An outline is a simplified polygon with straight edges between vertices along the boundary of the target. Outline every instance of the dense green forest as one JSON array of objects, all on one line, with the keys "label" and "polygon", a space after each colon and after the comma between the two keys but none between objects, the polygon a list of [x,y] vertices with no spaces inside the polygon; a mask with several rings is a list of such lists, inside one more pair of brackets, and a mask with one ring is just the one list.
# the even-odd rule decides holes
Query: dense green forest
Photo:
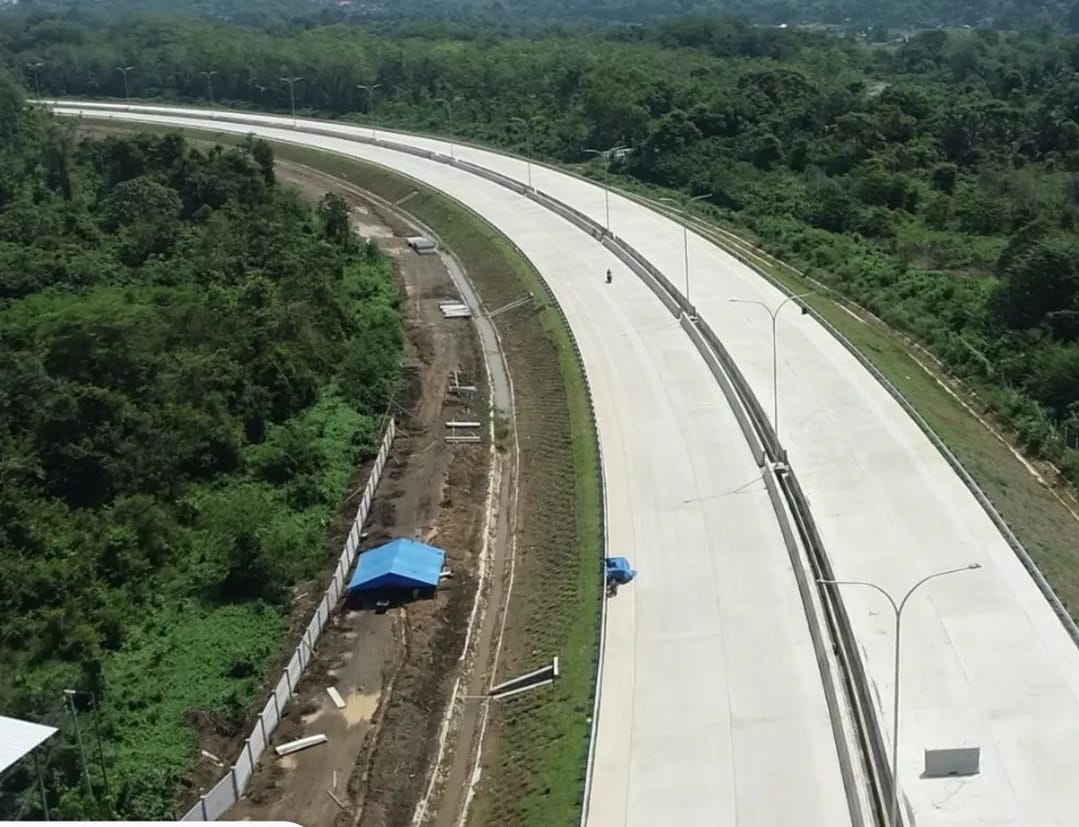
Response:
[{"label": "dense green forest", "polygon": [[114,21],[135,14],[181,15],[219,21],[257,25],[272,25],[300,21],[330,23],[351,20],[420,20],[497,22],[515,26],[536,22],[583,23],[598,25],[651,23],[664,18],[694,14],[733,16],[763,26],[797,25],[824,26],[849,34],[871,33],[874,38],[887,37],[889,29],[901,34],[926,28],[968,27],[1004,29],[1032,29],[1042,25],[1062,26],[1079,32],[1079,1],[1075,0],[839,0],[537,0],[307,0],[270,0],[258,3],[243,0],[57,0],[14,0],[5,10],[10,15],[51,15],[70,14]]},{"label": "dense green forest", "polygon": [[[329,201],[317,215],[272,185],[271,152],[257,140],[238,150],[199,152],[174,137],[81,142],[0,86],[0,510],[0,675],[0,707],[13,714],[56,714],[60,688],[72,685],[101,693],[121,814],[164,815],[191,756],[193,711],[225,726],[237,722],[282,631],[283,584],[313,573],[321,557],[320,530],[357,452],[369,444],[394,376],[400,335],[386,262],[348,241],[339,204]],[[124,66],[131,97],[217,103],[287,111],[289,76],[301,111],[450,134],[523,152],[530,141],[512,119],[533,119],[531,143],[537,155],[602,176],[586,149],[634,148],[611,169],[628,188],[710,195],[707,210],[922,341],[981,394],[1033,454],[1055,460],[1079,483],[1079,453],[1064,446],[1079,426],[1079,40],[1051,33],[925,32],[889,45],[704,17],[673,18],[653,25],[518,33],[501,24],[422,21],[372,26],[280,23],[268,30],[143,17],[120,22],[14,16],[0,17],[0,64],[43,94],[124,97]],[[52,783],[70,816],[84,806],[69,751]]]},{"label": "dense green forest", "polygon": [[[1033,453],[1061,462],[1073,480],[1079,480],[1079,454],[1063,448],[1062,434],[1079,431],[1079,261],[1075,231],[1079,223],[1079,40],[1051,35],[926,32],[886,49],[806,31],[766,30],[726,20],[687,17],[650,27],[592,32],[553,31],[522,37],[474,26],[413,24],[375,30],[341,25],[272,32],[150,20],[95,26],[56,20],[0,27],[0,54],[45,94],[123,96],[122,78],[115,68],[129,61],[133,97],[206,101],[211,81],[218,102],[280,109],[289,107],[282,75],[298,75],[297,106],[308,112],[363,118],[369,107],[381,123],[455,134],[524,152],[527,138],[512,118],[536,118],[531,142],[538,155],[569,164],[587,160],[584,149],[626,144],[635,149],[615,170],[631,185],[708,194],[715,215],[750,231],[775,251],[925,342],[958,374],[972,381]],[[358,84],[378,84],[370,101]]]},{"label": "dense green forest", "polygon": [[[271,660],[280,651],[295,584],[318,573],[336,552],[326,532],[359,458],[370,454],[398,374],[403,342],[396,289],[387,259],[351,237],[345,203],[329,195],[317,212],[275,184],[270,146],[253,140],[236,149],[200,151],[176,136],[78,140],[70,126],[25,103],[14,85],[0,78],[0,711],[65,726],[64,688],[96,695],[114,801],[105,801],[98,762],[93,763],[97,801],[82,790],[70,730],[55,739],[48,754],[48,784],[57,815],[169,818],[195,758],[196,727],[233,731],[245,721]],[[0,819],[12,818],[30,798],[0,794]],[[5,774],[3,790],[18,791],[31,781],[16,771]]]}]

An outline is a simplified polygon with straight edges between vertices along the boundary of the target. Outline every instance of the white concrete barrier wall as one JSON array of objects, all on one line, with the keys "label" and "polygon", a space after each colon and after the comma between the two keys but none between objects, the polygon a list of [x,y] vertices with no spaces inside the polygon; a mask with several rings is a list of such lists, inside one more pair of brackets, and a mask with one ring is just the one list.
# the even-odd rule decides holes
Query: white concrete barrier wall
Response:
[{"label": "white concrete barrier wall", "polygon": [[251,733],[242,746],[234,764],[225,774],[180,820],[185,821],[206,821],[220,819],[239,799],[253,775],[255,766],[266,750],[288,702],[294,693],[313,654],[313,648],[344,591],[345,578],[355,559],[363,524],[366,520],[375,491],[386,463],[395,433],[395,421],[389,419],[362,498],[331,581],[274,690],[258,717]]}]

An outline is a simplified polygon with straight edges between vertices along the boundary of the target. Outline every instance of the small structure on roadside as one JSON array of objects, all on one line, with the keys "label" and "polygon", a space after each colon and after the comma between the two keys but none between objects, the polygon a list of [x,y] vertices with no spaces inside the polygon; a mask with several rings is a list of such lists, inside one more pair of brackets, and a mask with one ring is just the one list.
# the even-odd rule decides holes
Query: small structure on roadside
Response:
[{"label": "small structure on roadside", "polygon": [[4,716],[0,716],[0,775],[27,756],[31,755],[41,797],[42,812],[48,813],[48,804],[45,792],[44,771],[44,762],[36,749],[57,732],[57,728]]},{"label": "small structure on roadside", "polygon": [[437,244],[431,239],[424,236],[414,236],[407,239],[408,246],[415,252],[420,255],[437,253]]},{"label": "small structure on roadside", "polygon": [[0,772],[4,771],[25,756],[33,752],[35,748],[56,733],[56,728],[18,719],[0,716]]},{"label": "small structure on roadside", "polygon": [[354,573],[348,587],[349,597],[362,603],[380,597],[395,596],[399,599],[407,597],[418,597],[425,593],[432,593],[437,587],[443,572],[445,553],[442,549],[416,541],[402,538],[361,553]]}]

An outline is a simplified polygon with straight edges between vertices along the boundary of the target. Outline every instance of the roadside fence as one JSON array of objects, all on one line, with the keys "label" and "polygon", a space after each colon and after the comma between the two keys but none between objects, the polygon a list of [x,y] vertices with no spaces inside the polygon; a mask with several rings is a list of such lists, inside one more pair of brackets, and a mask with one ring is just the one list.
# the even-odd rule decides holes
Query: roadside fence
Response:
[{"label": "roadside fence", "polygon": [[389,418],[377,456],[332,579],[293,654],[257,720],[236,761],[213,787],[200,797],[197,803],[182,817],[181,821],[210,821],[219,819],[241,798],[263,753],[269,748],[271,738],[313,655],[313,649],[332,612],[345,590],[346,579],[356,557],[363,526],[367,518],[374,495],[386,463],[395,433],[395,421]]}]

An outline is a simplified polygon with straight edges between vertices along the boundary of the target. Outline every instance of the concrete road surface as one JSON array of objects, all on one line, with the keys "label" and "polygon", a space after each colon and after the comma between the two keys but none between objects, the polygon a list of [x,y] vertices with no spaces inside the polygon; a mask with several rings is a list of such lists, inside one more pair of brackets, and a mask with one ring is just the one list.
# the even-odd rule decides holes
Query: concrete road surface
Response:
[{"label": "concrete road surface", "polygon": [[[527,198],[444,164],[336,139],[259,126],[255,132],[273,140],[296,141],[378,161],[449,192],[495,224],[528,256],[548,281],[574,329],[592,388],[605,467],[611,554],[629,556],[641,575],[609,602],[608,638],[590,825],[736,825],[750,827],[803,824],[836,826],[851,824],[819,675],[789,560],[757,468],[720,390],[678,323],[637,278],[591,238]],[[226,124],[220,112],[215,121],[154,117],[156,122],[244,133],[252,127]],[[614,272],[614,285],[603,283],[607,266]]]}]

